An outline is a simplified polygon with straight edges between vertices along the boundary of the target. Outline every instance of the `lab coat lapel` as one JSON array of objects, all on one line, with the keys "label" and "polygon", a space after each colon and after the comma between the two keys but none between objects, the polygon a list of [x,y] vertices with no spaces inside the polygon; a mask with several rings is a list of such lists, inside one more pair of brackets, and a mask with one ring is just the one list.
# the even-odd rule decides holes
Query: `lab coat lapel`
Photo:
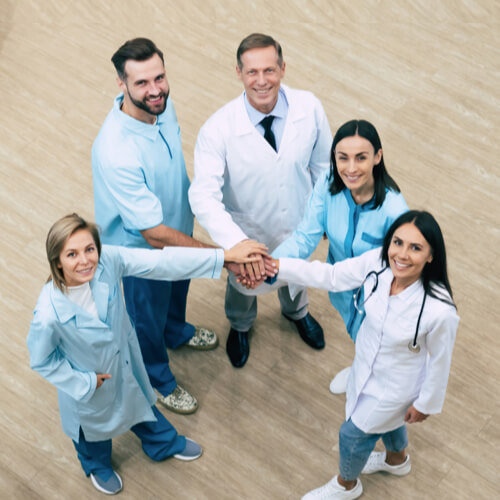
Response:
[{"label": "lab coat lapel", "polygon": [[278,153],[278,157],[281,151],[285,152],[290,150],[289,145],[295,143],[298,139],[298,130],[295,123],[305,118],[306,116],[304,110],[297,107],[293,98],[289,93],[287,86],[283,85],[281,87],[285,94],[288,104],[288,109],[286,121]]},{"label": "lab coat lapel", "polygon": [[[391,285],[393,277],[390,268],[379,274],[377,291],[367,301],[365,307],[370,316],[370,321],[378,326],[374,330],[382,332],[382,325],[384,324],[388,309],[388,305]],[[364,292],[366,298],[371,291],[365,288]],[[379,266],[377,265],[377,271],[383,268],[383,263]]]},{"label": "lab coat lapel", "polygon": [[106,282],[100,281],[95,278],[91,283],[91,287],[99,318],[102,322],[106,323],[107,318],[109,295],[109,286]]},{"label": "lab coat lapel", "polygon": [[[278,152],[275,152],[270,146],[270,151],[279,156],[281,151],[287,152],[289,149],[289,144],[293,144],[298,138],[299,133],[295,123],[296,122],[306,118],[304,110],[297,107],[293,98],[289,95],[287,86],[281,85],[284,91],[288,102],[288,111],[282,139]],[[246,109],[244,101],[245,97],[243,92],[239,99],[237,108],[235,109],[236,119],[234,120],[235,128],[235,135],[240,136],[246,135],[254,133],[258,137],[262,137],[251,122]]]},{"label": "lab coat lapel", "polygon": [[235,128],[234,132],[236,136],[241,136],[249,134],[253,132],[257,132],[255,128],[251,122],[246,109],[244,101],[245,97],[243,92],[239,98],[237,107],[235,109],[235,118],[233,121]]},{"label": "lab coat lapel", "polygon": [[53,282],[51,282],[51,301],[58,318],[61,323],[65,323],[77,315],[79,309],[78,306],[71,301],[56,287],[55,287]]},{"label": "lab coat lapel", "polygon": [[400,299],[406,303],[408,308],[413,302],[421,302],[424,294],[424,290],[423,285],[420,279],[408,287],[399,294]]},{"label": "lab coat lapel", "polygon": [[266,152],[267,155],[272,154],[274,158],[279,154],[268,144],[266,140],[257,130],[250,120],[244,101],[244,95],[243,93],[239,100],[237,108],[235,110],[235,121],[234,119],[235,128],[234,132],[237,137],[249,136],[250,143],[253,143],[255,148],[265,148],[261,150]]},{"label": "lab coat lapel", "polygon": [[56,313],[61,323],[68,323],[74,316],[77,328],[102,328],[107,318],[109,288],[107,283],[98,281],[97,274],[102,274],[102,268],[98,267],[96,274],[90,285],[94,298],[99,317],[99,319],[94,317],[70,300],[57,288],[52,283],[52,288],[51,292],[53,305]]}]

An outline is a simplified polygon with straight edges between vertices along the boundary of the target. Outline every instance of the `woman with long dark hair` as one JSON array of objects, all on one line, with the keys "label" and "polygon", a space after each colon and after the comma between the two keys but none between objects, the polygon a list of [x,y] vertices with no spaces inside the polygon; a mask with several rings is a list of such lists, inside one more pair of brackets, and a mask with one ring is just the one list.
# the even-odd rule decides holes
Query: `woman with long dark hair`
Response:
[{"label": "woman with long dark hair", "polygon": [[[275,262],[281,280],[336,292],[355,289],[354,302],[356,308],[363,306],[366,316],[358,332],[355,355],[347,384],[346,419],[339,431],[339,449],[340,453],[339,474],[325,485],[304,495],[303,500],[321,499],[326,500],[358,498],[362,493],[362,486],[358,476],[383,471],[401,476],[409,473],[411,468],[410,457],[405,451],[408,443],[406,423],[422,422],[431,414],[440,413],[444,402],[454,343],[459,320],[456,311],[448,278],[445,246],[440,228],[432,215],[427,212],[412,210],[401,215],[390,227],[384,239],[382,249],[378,248],[334,265],[283,258]],[[372,452],[379,437],[383,440],[386,452]]]},{"label": "woman with long dark hair", "polygon": [[[378,132],[370,122],[363,120],[352,120],[343,124],[337,131],[334,137],[331,149],[331,169],[318,179],[311,196],[303,219],[296,231],[273,252],[274,258],[285,257],[308,258],[316,248],[325,233],[329,241],[328,263],[333,264],[348,258],[357,256],[382,244],[383,238],[393,221],[408,208],[398,186],[386,169],[381,142]],[[364,309],[355,307],[351,291],[329,293],[331,303],[341,314],[351,339],[355,341],[359,327],[364,317]],[[345,368],[331,381],[330,390],[335,393],[345,392],[349,368]]]}]

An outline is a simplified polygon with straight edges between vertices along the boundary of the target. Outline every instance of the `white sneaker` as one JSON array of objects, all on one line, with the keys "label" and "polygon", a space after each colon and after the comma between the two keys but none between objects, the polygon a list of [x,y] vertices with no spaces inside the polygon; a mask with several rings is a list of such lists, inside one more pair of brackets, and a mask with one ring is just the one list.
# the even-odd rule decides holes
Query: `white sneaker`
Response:
[{"label": "white sneaker", "polygon": [[330,391],[334,394],[341,394],[346,392],[348,379],[350,373],[351,367],[347,367],[340,371],[336,375],[332,380],[330,384]]},{"label": "white sneaker", "polygon": [[350,490],[347,490],[337,482],[337,475],[326,484],[316,489],[309,492],[301,498],[304,500],[347,500],[356,499],[362,495],[363,491],[361,481],[357,478],[355,487]]},{"label": "white sneaker", "polygon": [[387,472],[398,476],[402,476],[407,475],[411,470],[411,466],[410,457],[411,456],[407,455],[406,460],[402,464],[393,466],[388,464],[386,461],[386,451],[382,452],[372,452],[369,457],[367,462],[364,467],[362,471],[363,474],[370,474],[381,471]]}]

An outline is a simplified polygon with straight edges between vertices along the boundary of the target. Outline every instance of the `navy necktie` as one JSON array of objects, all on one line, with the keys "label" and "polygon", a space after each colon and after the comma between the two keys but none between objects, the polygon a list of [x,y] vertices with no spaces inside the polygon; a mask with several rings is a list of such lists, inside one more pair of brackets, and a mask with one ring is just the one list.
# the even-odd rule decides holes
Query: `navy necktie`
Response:
[{"label": "navy necktie", "polygon": [[272,124],[273,121],[275,117],[273,116],[268,116],[266,117],[260,121],[260,123],[264,128],[264,137],[274,150],[277,151],[276,144],[275,136],[271,128]]}]

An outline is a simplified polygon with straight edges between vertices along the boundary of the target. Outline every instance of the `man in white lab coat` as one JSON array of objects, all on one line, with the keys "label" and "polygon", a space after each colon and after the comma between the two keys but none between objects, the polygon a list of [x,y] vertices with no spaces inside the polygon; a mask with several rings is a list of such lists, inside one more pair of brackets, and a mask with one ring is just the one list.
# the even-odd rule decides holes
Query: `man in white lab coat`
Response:
[{"label": "man in white lab coat", "polygon": [[[193,213],[215,242],[226,249],[245,239],[252,238],[265,243],[271,251],[294,231],[301,219],[314,183],[323,169],[328,168],[332,138],[326,115],[319,100],[310,92],[292,89],[280,84],[286,70],[281,47],[273,38],[260,34],[252,34],[244,39],[238,48],[236,73],[244,86],[244,93],[217,111],[200,129],[195,150],[194,166],[195,174],[189,192],[189,199]],[[241,367],[246,363],[249,353],[248,332],[257,314],[256,295],[264,292],[258,289],[248,291],[236,282],[236,277],[230,273],[226,293],[225,311],[231,325],[226,347],[230,360],[235,367]],[[292,299],[287,286],[277,285],[283,315],[295,324],[303,340],[313,348],[320,349],[325,346],[322,328],[308,311],[308,301],[305,288]]]}]

